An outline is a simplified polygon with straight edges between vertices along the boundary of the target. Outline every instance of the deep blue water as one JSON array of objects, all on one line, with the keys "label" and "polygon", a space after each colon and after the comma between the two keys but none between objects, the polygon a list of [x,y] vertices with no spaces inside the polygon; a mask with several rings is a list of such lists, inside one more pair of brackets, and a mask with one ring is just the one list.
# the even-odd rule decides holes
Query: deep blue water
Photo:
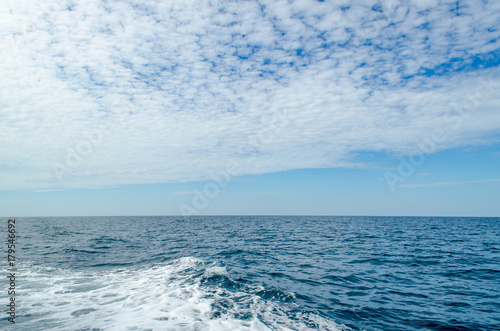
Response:
[{"label": "deep blue water", "polygon": [[330,217],[242,216],[215,217],[148,217],[18,218],[18,243],[21,268],[19,272],[18,321],[15,330],[336,330],[350,328],[354,330],[500,330],[500,218]]}]

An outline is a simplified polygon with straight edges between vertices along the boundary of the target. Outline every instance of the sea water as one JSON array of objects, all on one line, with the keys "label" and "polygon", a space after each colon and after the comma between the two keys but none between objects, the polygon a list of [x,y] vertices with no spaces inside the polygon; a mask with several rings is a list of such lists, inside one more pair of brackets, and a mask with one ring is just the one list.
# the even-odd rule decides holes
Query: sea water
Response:
[{"label": "sea water", "polygon": [[205,216],[201,217],[100,217],[16,218],[17,234],[16,324],[7,322],[7,291],[3,290],[0,297],[3,308],[0,328],[7,330],[500,330],[500,218],[372,217]]}]

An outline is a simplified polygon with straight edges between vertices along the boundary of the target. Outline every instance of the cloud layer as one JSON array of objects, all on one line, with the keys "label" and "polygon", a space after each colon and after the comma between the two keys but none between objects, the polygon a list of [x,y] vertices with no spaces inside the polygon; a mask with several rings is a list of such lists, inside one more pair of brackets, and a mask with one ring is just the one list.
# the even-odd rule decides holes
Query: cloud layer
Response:
[{"label": "cloud layer", "polygon": [[496,1],[362,1],[352,2],[284,1],[115,1],[14,1],[0,4],[0,149],[0,189],[41,189],[102,187],[111,185],[201,180],[233,163],[235,175],[266,173],[288,169],[357,166],[354,154],[365,151],[411,154],[438,129],[447,136],[435,145],[434,151],[466,145],[491,143],[500,131],[500,50],[500,3]]}]

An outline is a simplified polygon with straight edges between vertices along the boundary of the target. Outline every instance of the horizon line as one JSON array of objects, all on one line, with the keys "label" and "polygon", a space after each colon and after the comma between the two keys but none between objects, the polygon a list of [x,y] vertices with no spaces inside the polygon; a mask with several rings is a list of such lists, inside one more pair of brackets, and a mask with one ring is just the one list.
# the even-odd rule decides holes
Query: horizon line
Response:
[{"label": "horizon line", "polygon": [[500,216],[472,216],[440,215],[338,215],[320,214],[316,215],[310,214],[205,214],[203,215],[80,215],[36,216],[0,216],[2,218],[7,218],[11,219],[20,218],[34,218],[38,217],[43,218],[78,217],[86,218],[95,217],[180,217],[178,218],[185,217],[191,218],[200,217],[406,217],[427,218],[432,217],[441,218],[445,217],[460,218],[500,218]]}]

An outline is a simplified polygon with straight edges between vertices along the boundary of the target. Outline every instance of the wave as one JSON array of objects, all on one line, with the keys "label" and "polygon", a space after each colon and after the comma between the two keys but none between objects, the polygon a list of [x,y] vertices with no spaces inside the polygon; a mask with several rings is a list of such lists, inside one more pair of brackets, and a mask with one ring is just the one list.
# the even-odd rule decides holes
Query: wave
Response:
[{"label": "wave", "polygon": [[326,330],[345,330],[349,329],[311,311],[305,311],[294,303],[295,297],[293,293],[287,293],[280,290],[242,284],[231,279],[224,267],[192,257],[185,257],[165,263],[152,265],[132,270],[122,268],[90,272],[34,266],[25,266],[19,272],[23,277],[19,300],[22,305],[16,326],[16,330],[127,330]]}]

